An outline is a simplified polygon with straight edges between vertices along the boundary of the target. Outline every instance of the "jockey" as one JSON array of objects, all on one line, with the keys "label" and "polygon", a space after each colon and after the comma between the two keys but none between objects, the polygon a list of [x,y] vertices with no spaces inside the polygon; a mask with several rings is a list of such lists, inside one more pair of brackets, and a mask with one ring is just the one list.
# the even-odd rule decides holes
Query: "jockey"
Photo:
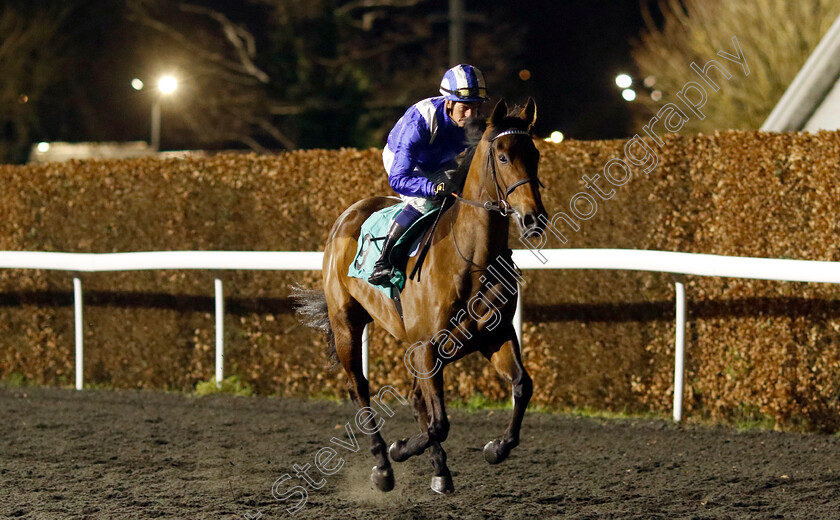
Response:
[{"label": "jockey", "polygon": [[368,281],[376,286],[387,283],[393,275],[393,267],[389,258],[394,245],[402,235],[421,215],[440,206],[445,197],[460,188],[450,181],[434,182],[426,176],[456,168],[455,157],[467,148],[464,127],[469,117],[475,115],[481,103],[487,100],[485,80],[480,70],[470,65],[460,64],[446,71],[439,89],[442,95],[422,100],[410,107],[396,124],[389,134],[383,154],[383,160],[389,179],[389,184],[406,204],[390,227],[384,241],[381,254]]}]

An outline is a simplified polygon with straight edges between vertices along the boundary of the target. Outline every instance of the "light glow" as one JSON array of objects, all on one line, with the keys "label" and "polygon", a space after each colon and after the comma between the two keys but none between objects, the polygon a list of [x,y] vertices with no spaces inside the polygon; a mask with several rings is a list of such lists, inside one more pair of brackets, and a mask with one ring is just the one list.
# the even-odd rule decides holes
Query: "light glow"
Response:
[{"label": "light glow", "polygon": [[178,83],[176,79],[172,76],[168,75],[161,78],[160,79],[157,86],[162,94],[169,94],[175,91],[177,87]]},{"label": "light glow", "polygon": [[632,85],[632,78],[628,75],[623,73],[616,76],[615,81],[616,85],[620,88],[625,89]]}]

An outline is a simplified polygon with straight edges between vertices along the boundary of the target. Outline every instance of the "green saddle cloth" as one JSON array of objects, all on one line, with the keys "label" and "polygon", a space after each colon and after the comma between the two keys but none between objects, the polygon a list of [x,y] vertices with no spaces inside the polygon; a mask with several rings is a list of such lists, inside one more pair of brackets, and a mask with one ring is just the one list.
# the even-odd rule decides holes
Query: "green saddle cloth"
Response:
[{"label": "green saddle cloth", "polygon": [[[373,213],[362,225],[356,255],[348,270],[348,276],[367,280],[373,271],[374,265],[380,256],[384,240],[373,240],[386,236],[389,228],[395,217],[405,206],[406,202],[402,202]],[[373,286],[392,297],[395,289],[399,292],[403,289],[406,277],[404,268],[408,257],[414,255],[429,218],[435,213],[436,208],[423,215],[408,228],[394,247],[391,254],[392,263],[395,267],[394,274],[388,284],[381,286]]]}]

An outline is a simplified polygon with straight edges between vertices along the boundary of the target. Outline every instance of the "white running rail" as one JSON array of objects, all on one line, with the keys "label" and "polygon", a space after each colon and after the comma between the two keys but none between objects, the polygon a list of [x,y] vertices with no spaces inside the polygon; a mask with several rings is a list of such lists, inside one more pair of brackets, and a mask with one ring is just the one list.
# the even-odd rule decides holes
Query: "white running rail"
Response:
[{"label": "white running rail", "polygon": [[[674,401],[673,415],[675,422],[682,419],[682,396],[684,385],[685,290],[680,275],[713,276],[800,282],[840,283],[840,263],[835,262],[739,257],[659,251],[615,249],[545,249],[540,251],[518,250],[513,251],[513,262],[523,269],[599,269],[662,272],[675,274],[676,311]],[[321,270],[323,252],[176,251],[97,254],[0,251],[0,268],[41,269],[77,272],[190,269],[251,270]],[[76,389],[83,389],[83,351],[82,288],[79,278],[74,278],[75,333],[76,347]],[[216,323],[216,382],[223,379],[224,334],[223,317],[223,289],[221,279],[215,281]],[[513,323],[521,343],[521,291]],[[364,335],[364,369],[367,376],[367,330]]]}]

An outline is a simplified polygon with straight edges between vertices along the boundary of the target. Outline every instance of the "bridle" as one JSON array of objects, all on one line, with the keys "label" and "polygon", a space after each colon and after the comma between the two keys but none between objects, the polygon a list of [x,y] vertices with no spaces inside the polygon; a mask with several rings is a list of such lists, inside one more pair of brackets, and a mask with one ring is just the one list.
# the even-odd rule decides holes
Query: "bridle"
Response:
[{"label": "bridle", "polygon": [[[501,137],[509,135],[527,135],[530,139],[530,134],[527,130],[513,129],[509,129],[497,135],[489,141],[490,150],[488,154],[488,165],[490,169],[496,189],[496,201],[487,201],[483,203],[466,199],[454,193],[455,201],[481,208],[491,212],[498,211],[503,217],[507,217],[512,214],[518,214],[507,201],[507,197],[517,188],[522,185],[536,182],[540,187],[545,188],[541,182],[537,177],[522,179],[507,187],[503,197],[501,188],[496,171],[496,163],[497,159],[493,143]],[[481,270],[487,269],[476,264],[469,259],[461,252],[454,234],[453,223],[450,221],[450,233],[456,251],[463,260]]]},{"label": "bridle", "polygon": [[496,164],[498,159],[493,144],[496,140],[504,136],[511,135],[526,135],[530,137],[529,131],[518,129],[509,129],[498,134],[489,141],[488,166],[491,172],[496,190],[496,200],[481,202],[473,201],[454,194],[455,200],[461,202],[490,211],[498,211],[504,218],[516,212],[507,200],[508,196],[517,188],[522,185],[537,182],[539,186],[544,188],[544,186],[537,177],[532,178],[530,177],[520,180],[507,187],[503,196],[502,191],[496,171]]}]

